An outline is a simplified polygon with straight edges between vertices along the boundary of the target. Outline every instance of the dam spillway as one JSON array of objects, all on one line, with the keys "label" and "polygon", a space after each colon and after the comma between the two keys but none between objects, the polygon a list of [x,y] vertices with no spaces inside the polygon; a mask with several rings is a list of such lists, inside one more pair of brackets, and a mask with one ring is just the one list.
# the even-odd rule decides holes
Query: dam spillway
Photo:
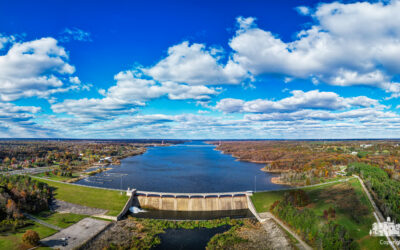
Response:
[{"label": "dam spillway", "polygon": [[146,209],[176,211],[215,211],[238,210],[248,209],[248,201],[247,196],[252,194],[250,192],[242,192],[220,193],[162,193],[154,192],[132,191],[128,190],[127,194],[132,196],[133,194],[132,205]]}]

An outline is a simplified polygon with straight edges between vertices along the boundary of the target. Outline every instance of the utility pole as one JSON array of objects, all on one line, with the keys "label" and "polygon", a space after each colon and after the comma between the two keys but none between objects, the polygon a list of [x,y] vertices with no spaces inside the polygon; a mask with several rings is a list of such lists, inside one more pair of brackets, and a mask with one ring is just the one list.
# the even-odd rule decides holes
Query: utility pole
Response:
[{"label": "utility pole", "polygon": [[122,180],[123,176],[121,173],[120,178],[121,176],[120,184],[121,194],[122,196]]},{"label": "utility pole", "polygon": [[255,191],[253,192],[256,192],[256,175],[255,178],[254,185],[254,189]]}]

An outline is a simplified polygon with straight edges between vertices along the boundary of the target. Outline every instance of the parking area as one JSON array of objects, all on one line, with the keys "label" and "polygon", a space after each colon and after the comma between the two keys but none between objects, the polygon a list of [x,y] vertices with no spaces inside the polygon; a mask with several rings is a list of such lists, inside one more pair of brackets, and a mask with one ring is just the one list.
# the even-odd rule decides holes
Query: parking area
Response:
[{"label": "parking area", "polygon": [[111,222],[90,218],[86,218],[73,225],[69,227],[64,229],[57,233],[46,238],[40,241],[45,245],[51,247],[55,249],[74,249],[80,246],[95,236],[105,228]]}]

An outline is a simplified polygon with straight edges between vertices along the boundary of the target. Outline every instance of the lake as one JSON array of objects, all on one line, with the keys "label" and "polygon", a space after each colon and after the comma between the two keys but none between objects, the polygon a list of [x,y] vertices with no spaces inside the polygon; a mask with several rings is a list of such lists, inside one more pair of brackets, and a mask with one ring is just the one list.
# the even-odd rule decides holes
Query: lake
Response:
[{"label": "lake", "polygon": [[222,192],[255,190],[272,190],[284,188],[285,186],[271,183],[269,179],[278,175],[271,173],[267,173],[260,170],[264,164],[237,161],[234,157],[215,150],[215,146],[207,144],[201,141],[192,141],[192,142],[164,147],[149,147],[146,153],[121,160],[121,165],[117,166],[110,166],[114,169],[86,178],[76,183],[86,185],[120,189],[135,188],[142,191],[177,192]]}]

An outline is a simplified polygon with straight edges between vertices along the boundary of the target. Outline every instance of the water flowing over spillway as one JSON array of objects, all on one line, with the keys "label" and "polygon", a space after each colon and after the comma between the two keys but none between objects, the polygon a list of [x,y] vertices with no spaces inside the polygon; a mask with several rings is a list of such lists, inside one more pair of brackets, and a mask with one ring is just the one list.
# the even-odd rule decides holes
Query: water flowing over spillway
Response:
[{"label": "water flowing over spillway", "polygon": [[134,188],[145,191],[198,193],[213,192],[224,192],[254,190],[271,190],[283,188],[285,186],[273,184],[269,180],[277,174],[266,173],[259,170],[265,165],[238,161],[233,157],[214,150],[215,146],[198,141],[165,147],[151,147],[142,155],[127,158],[122,160],[120,166],[112,166],[113,169],[79,181],[76,183],[85,185],[121,189]]}]

